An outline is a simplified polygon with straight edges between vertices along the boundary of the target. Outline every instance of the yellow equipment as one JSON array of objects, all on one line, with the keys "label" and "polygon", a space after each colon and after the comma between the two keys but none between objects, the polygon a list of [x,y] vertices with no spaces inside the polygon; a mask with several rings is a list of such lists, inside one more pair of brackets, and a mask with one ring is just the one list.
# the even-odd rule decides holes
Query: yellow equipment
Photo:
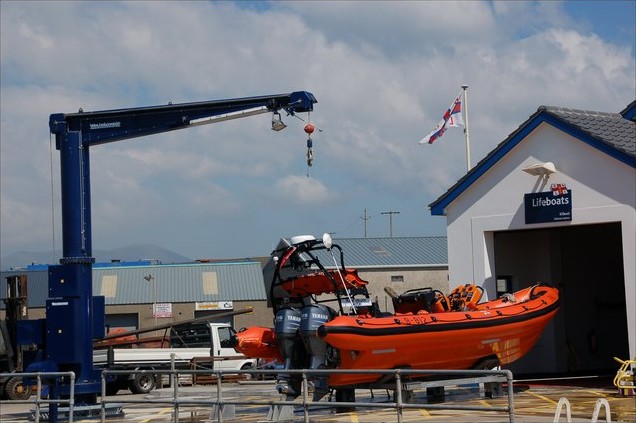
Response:
[{"label": "yellow equipment", "polygon": [[613,358],[618,362],[622,364],[621,365],[613,381],[614,386],[618,388],[620,396],[636,396],[636,380],[634,372],[634,365],[636,364],[636,360],[628,360],[624,361],[616,357]]}]

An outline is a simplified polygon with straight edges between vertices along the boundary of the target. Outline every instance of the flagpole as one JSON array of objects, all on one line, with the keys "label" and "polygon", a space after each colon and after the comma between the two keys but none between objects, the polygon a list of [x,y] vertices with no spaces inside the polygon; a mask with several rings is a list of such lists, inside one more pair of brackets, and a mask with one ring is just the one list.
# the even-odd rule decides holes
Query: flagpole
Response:
[{"label": "flagpole", "polygon": [[467,91],[468,85],[462,85],[464,101],[464,131],[465,137],[466,151],[467,171],[470,171],[472,167],[471,163],[470,154],[469,128],[468,123],[468,112],[467,95]]}]

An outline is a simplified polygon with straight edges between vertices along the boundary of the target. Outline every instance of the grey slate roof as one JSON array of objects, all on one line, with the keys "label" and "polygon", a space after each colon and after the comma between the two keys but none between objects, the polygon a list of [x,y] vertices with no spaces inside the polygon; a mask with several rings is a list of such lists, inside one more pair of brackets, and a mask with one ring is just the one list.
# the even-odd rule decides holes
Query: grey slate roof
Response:
[{"label": "grey slate roof", "polygon": [[541,123],[546,123],[569,134],[587,144],[636,169],[636,101],[632,101],[621,113],[610,113],[581,110],[550,106],[542,106],[512,133],[456,183],[429,206],[432,215],[444,215],[446,206],[456,198],[518,144]]},{"label": "grey slate roof", "polygon": [[636,156],[636,125],[633,121],[625,119],[621,114],[589,111],[565,108],[561,107],[541,106],[545,111],[567,122],[592,136],[621,151],[632,156]]},{"label": "grey slate roof", "polygon": [[[343,248],[345,267],[357,268],[416,267],[432,267],[447,266],[448,262],[447,253],[447,237],[406,237],[384,238],[348,238],[334,239],[334,243]],[[325,251],[319,251],[318,258],[325,267],[334,267],[333,259],[330,254]],[[334,249],[336,258],[339,262],[339,253]]]}]

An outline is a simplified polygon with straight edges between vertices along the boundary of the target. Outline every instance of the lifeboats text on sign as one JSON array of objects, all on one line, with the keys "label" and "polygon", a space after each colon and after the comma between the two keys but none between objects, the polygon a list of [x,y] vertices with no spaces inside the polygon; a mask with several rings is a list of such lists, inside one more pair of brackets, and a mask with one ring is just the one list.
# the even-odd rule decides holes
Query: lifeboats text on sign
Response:
[{"label": "lifeboats text on sign", "polygon": [[528,224],[567,221],[572,221],[572,203],[571,190],[568,190],[565,184],[552,184],[551,191],[547,192],[533,193],[524,194],[525,214],[525,223]]}]

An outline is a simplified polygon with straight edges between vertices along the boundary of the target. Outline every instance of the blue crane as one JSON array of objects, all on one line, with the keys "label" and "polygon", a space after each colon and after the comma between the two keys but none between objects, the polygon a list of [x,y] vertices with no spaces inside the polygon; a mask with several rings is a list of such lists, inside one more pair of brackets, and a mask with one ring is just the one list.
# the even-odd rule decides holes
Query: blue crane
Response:
[{"label": "blue crane", "polygon": [[[38,344],[38,351],[29,358],[25,372],[63,372],[72,371],[76,374],[75,403],[94,404],[101,389],[101,375],[93,366],[92,346],[94,338],[104,338],[105,304],[103,296],[94,296],[92,290],[92,263],[90,172],[89,151],[91,146],[150,135],[263,113],[273,112],[272,129],[278,130],[285,126],[279,120],[281,109],[290,115],[301,112],[310,112],[317,101],[311,92],[299,91],[286,94],[154,106],[89,112],[51,114],[49,120],[50,133],[55,134],[56,149],[60,151],[61,177],[63,254],[60,264],[49,266],[49,296],[46,303],[46,318],[21,322],[18,337],[20,344]],[[54,388],[60,396],[70,395],[69,385],[63,381]],[[57,421],[57,412],[52,405],[50,417]]]}]

